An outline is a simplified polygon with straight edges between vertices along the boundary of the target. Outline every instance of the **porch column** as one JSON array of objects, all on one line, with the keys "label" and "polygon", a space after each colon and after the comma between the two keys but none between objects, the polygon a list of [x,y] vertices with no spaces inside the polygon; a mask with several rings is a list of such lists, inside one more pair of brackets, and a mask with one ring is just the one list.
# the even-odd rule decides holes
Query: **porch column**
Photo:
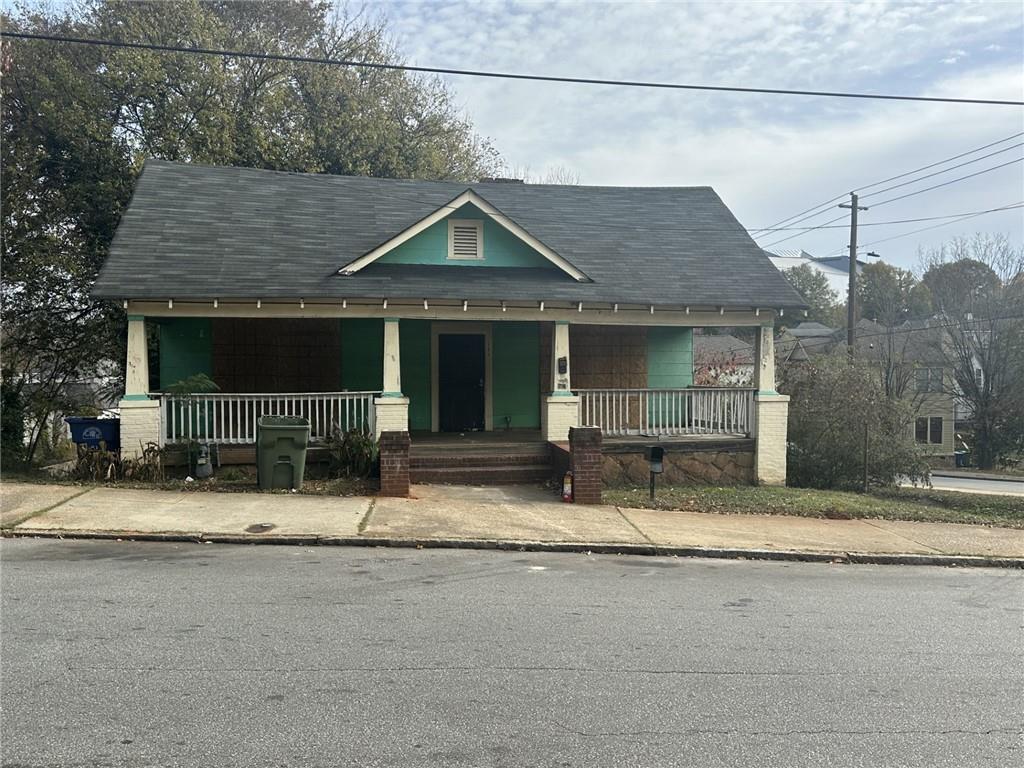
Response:
[{"label": "porch column", "polygon": [[763,324],[758,327],[755,347],[754,396],[754,436],[755,441],[754,470],[756,483],[760,485],[785,485],[787,468],[787,433],[789,396],[777,394],[775,376],[774,331],[772,324]]},{"label": "porch column", "polygon": [[771,322],[758,326],[756,332],[755,355],[754,386],[761,393],[776,393],[775,370],[774,329]]},{"label": "porch column", "polygon": [[129,315],[125,372],[125,393],[119,404],[120,414],[120,435],[122,456],[131,458],[139,455],[146,444],[151,443],[161,444],[160,400],[151,400],[148,395],[149,383],[148,355],[145,320],[142,315]]},{"label": "porch column", "polygon": [[568,321],[555,321],[551,348],[552,352],[551,363],[550,392],[545,401],[542,416],[542,427],[546,440],[553,442],[566,442],[569,437],[569,428],[579,426],[579,397],[571,392],[569,326]]},{"label": "porch column", "polygon": [[125,375],[125,400],[148,400],[149,382],[148,357],[145,318],[140,315],[128,315],[128,324],[127,347]]},{"label": "porch column", "polygon": [[409,399],[402,394],[400,370],[401,365],[399,323],[399,318],[385,318],[383,332],[383,371],[381,396],[375,399],[375,417],[374,435],[378,440],[383,432],[407,432]]}]

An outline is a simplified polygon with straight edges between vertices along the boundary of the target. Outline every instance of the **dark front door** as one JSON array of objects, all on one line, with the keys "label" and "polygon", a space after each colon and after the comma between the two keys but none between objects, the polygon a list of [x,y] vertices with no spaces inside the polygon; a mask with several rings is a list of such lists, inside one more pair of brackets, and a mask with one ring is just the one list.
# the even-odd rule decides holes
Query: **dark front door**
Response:
[{"label": "dark front door", "polygon": [[461,432],[485,429],[485,336],[481,334],[439,334],[438,339],[438,407],[439,427],[441,432]]}]

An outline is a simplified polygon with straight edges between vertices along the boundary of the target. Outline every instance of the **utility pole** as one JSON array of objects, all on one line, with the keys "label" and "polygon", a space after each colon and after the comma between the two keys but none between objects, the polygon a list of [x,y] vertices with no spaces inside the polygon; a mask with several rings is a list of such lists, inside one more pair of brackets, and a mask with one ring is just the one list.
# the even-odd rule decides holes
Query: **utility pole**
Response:
[{"label": "utility pole", "polygon": [[856,313],[856,272],[857,230],[858,211],[869,209],[858,205],[858,197],[856,193],[850,192],[851,200],[849,204],[841,204],[837,207],[851,209],[849,260],[848,315],[847,321],[848,325],[847,337],[848,353],[851,360],[854,356]]}]

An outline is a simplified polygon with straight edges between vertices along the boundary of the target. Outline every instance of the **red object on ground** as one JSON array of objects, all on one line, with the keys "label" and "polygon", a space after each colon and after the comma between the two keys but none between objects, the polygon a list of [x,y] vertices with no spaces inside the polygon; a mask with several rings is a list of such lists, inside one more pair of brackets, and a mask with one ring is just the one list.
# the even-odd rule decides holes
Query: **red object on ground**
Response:
[{"label": "red object on ground", "polygon": [[562,493],[562,501],[570,504],[573,500],[573,473],[571,471],[565,473],[563,478]]}]

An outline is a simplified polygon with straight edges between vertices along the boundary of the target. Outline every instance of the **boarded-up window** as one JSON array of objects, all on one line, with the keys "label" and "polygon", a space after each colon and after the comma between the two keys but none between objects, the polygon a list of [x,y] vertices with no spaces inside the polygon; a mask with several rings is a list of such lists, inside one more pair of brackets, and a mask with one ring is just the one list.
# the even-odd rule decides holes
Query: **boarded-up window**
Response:
[{"label": "boarded-up window", "polygon": [[271,319],[225,318],[212,321],[212,357],[213,379],[224,393],[289,392],[321,392],[338,391],[341,387],[341,346],[339,321],[328,319]]}]

